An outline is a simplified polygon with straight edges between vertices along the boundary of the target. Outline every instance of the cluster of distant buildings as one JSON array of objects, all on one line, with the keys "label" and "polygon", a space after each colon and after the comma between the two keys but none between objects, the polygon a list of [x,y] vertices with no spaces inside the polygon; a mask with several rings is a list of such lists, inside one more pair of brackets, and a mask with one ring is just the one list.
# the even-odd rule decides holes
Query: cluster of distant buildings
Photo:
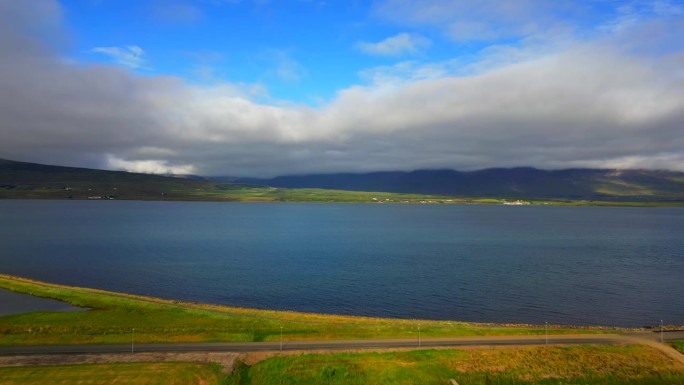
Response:
[{"label": "cluster of distant buildings", "polygon": [[528,205],[531,203],[520,200],[513,201],[511,202],[504,200],[502,204],[505,205],[517,206],[520,205]]},{"label": "cluster of distant buildings", "polygon": [[[455,201],[452,199],[436,200],[410,200],[406,199],[400,200],[394,200],[387,198],[380,198],[374,197],[370,199],[375,203],[419,203],[424,204],[447,203],[452,203]],[[512,206],[529,205],[532,203],[530,202],[521,200],[509,201],[503,199],[500,204]],[[467,199],[465,202],[468,203]]]},{"label": "cluster of distant buildings", "polygon": [[[115,195],[93,195],[86,198],[89,200],[111,200],[115,199]],[[73,191],[73,187],[65,187],[66,192],[67,191]],[[88,189],[88,191],[92,191],[92,189]],[[71,199],[72,197],[70,194],[69,198]],[[112,190],[117,190],[117,187]]]}]

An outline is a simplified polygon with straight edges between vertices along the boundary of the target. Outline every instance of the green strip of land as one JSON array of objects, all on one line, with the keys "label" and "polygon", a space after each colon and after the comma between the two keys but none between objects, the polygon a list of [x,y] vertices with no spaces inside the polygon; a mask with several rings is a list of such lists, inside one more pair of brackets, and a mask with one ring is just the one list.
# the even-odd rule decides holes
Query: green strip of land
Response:
[{"label": "green strip of land", "polygon": [[[104,291],[95,289],[70,287],[0,274],[0,287],[17,292],[61,300],[70,304],[91,309],[83,312],[36,312],[0,317],[0,345],[11,345],[110,343],[128,343],[135,327],[135,342],[187,342],[272,341],[280,339],[282,329],[283,340],[316,340],[380,338],[416,338],[420,324],[422,337],[442,337],[500,335],[537,335],[545,333],[544,326],[512,326],[445,321],[390,319],[262,310],[183,302]],[[577,328],[551,326],[549,330],[554,334],[579,333]],[[601,333],[599,329],[582,329],[582,333]]]}]

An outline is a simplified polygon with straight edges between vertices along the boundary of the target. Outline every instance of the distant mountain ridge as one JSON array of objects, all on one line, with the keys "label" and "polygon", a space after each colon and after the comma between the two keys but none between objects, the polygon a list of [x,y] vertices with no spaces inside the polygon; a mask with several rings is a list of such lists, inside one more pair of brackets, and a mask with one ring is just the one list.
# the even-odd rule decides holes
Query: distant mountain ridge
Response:
[{"label": "distant mountain ridge", "polygon": [[[510,168],[496,168],[465,172],[450,170],[420,170],[408,172],[387,172],[320,174],[278,177],[269,179],[245,178],[217,178],[193,176],[177,177],[37,164],[0,159],[0,198],[43,199],[89,199],[95,197],[119,199],[166,200],[244,200],[275,201],[302,200],[321,199],[321,192],[307,192],[294,198],[286,193],[260,186],[294,189],[303,188],[454,196],[458,197],[529,198],[546,198],[575,200],[684,202],[684,172],[647,170],[570,169],[564,170],[542,170],[530,167]],[[339,199],[356,200],[360,198],[345,197]]]},{"label": "distant mountain ridge", "polygon": [[459,196],[537,198],[644,200],[684,200],[684,172],[661,170],[647,170],[583,169],[543,170],[530,167],[517,168],[494,168],[465,172],[447,169],[439,170],[419,170],[408,172],[341,173],[281,176],[269,179],[245,178],[232,179],[236,182],[265,185],[273,187],[337,189],[341,190],[431,194]]}]

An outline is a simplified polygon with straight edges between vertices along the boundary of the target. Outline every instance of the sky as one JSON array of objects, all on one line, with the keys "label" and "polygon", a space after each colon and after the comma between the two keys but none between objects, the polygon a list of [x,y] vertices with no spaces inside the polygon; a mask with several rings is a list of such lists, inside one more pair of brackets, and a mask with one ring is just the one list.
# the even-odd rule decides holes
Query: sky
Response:
[{"label": "sky", "polygon": [[367,0],[0,0],[0,158],[50,164],[155,173],[261,177],[314,173],[438,169],[474,170],[493,167],[670,169],[684,171],[684,0],[597,0],[561,1],[533,0]]}]

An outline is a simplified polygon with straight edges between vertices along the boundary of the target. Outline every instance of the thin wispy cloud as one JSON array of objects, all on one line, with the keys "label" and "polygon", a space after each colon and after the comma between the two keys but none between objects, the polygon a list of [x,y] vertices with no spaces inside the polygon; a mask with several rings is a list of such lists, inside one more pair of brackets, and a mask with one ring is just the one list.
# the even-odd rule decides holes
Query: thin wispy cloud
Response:
[{"label": "thin wispy cloud", "polygon": [[431,25],[441,28],[446,35],[457,41],[488,40],[498,39],[502,37],[526,36],[542,30],[557,21],[555,14],[560,11],[567,12],[572,10],[572,6],[565,5],[560,2],[549,2],[541,0],[514,0],[505,2],[494,0],[471,1],[465,0],[426,0],[422,1],[402,0],[385,0],[376,3],[375,10],[376,14],[385,19],[402,24],[415,25]]},{"label": "thin wispy cloud", "polygon": [[678,4],[663,0],[659,1],[642,1],[636,0],[620,6],[617,9],[614,17],[598,27],[600,30],[604,30],[612,32],[619,32],[634,26],[644,19],[655,17],[668,19],[684,15],[684,5]]},{"label": "thin wispy cloud", "polygon": [[366,54],[384,56],[399,56],[407,54],[415,54],[429,47],[431,43],[429,39],[420,35],[405,33],[401,33],[394,36],[389,37],[381,41],[373,43],[371,42],[358,42],[355,47]]},{"label": "thin wispy cloud", "polygon": [[186,24],[193,23],[201,19],[204,15],[203,9],[188,1],[158,1],[152,5],[151,13],[153,18],[162,22],[173,24]]},{"label": "thin wispy cloud", "polygon": [[296,82],[302,79],[306,74],[305,68],[288,53],[283,51],[273,51],[273,54],[276,64],[275,74],[281,79],[288,82]]},{"label": "thin wispy cloud", "polygon": [[90,52],[106,55],[119,64],[131,68],[136,69],[145,68],[146,64],[144,56],[145,52],[139,46],[131,45],[124,47],[96,47],[91,49]]}]

